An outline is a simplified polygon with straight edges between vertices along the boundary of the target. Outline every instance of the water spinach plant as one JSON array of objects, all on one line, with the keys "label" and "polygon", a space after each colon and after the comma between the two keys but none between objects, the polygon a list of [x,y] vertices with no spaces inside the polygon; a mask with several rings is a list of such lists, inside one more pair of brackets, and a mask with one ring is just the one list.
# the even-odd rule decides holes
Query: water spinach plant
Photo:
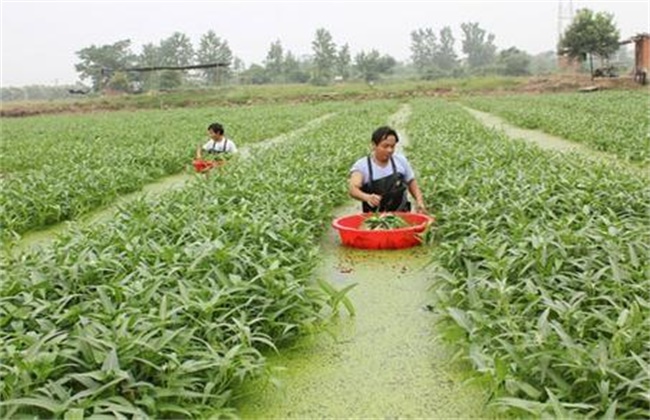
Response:
[{"label": "water spinach plant", "polygon": [[499,115],[515,125],[530,129],[537,129],[570,140],[584,144],[595,150],[610,153],[623,160],[638,163],[646,166],[650,165],[650,146],[647,92],[639,91],[604,91],[589,94],[579,93],[569,93],[538,95],[474,96],[463,99],[463,103],[471,107]]},{"label": "water spinach plant", "polygon": [[2,254],[0,289],[0,417],[88,417],[92,416],[174,418],[236,416],[231,402],[238,384],[264,372],[264,351],[280,349],[283,343],[319,325],[332,309],[327,307],[343,297],[313,279],[313,270],[319,261],[319,239],[331,221],[333,207],[348,199],[344,180],[352,162],[367,149],[367,135],[397,108],[391,101],[347,106],[345,111],[273,149],[261,150],[215,177],[196,177],[187,187],[150,199],[137,200],[122,207],[117,217],[108,223],[68,232],[43,250]]},{"label": "water spinach plant", "polygon": [[364,220],[361,227],[362,229],[371,230],[388,230],[401,228],[409,226],[408,222],[401,217],[397,215],[390,213],[380,213],[378,214],[374,214]]},{"label": "water spinach plant", "polygon": [[[467,359],[492,387],[494,405],[522,416],[633,418],[650,418],[649,320],[650,310],[650,245],[648,204],[650,197],[646,179],[585,159],[577,154],[566,155],[542,150],[483,127],[460,107],[439,101],[415,101],[407,132],[414,145],[408,156],[420,172],[419,179],[427,201],[434,206],[438,222],[435,247],[431,248],[434,306],[441,315],[447,336],[459,349],[459,356]],[[611,104],[613,108],[624,108],[623,102]]]},{"label": "water spinach plant", "polygon": [[206,126],[217,119],[225,125],[227,134],[241,146],[257,142],[294,130],[328,112],[333,106],[328,104],[298,106],[288,105],[221,108],[205,108],[188,110],[124,112],[85,115],[45,116],[3,120],[3,153],[0,157],[0,166],[3,172],[3,185],[0,191],[0,236],[6,240],[17,234],[75,218],[97,208],[111,203],[121,195],[138,190],[146,184],[164,176],[181,172],[190,167],[197,144],[206,140]]}]

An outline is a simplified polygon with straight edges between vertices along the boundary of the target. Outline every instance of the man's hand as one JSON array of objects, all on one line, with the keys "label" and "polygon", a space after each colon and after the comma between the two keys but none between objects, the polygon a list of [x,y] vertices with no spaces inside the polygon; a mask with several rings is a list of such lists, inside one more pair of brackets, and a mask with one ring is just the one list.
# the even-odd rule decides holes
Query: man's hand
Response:
[{"label": "man's hand", "polygon": [[375,207],[379,206],[380,203],[382,198],[380,195],[374,194],[368,194],[365,201],[370,205],[370,206]]}]

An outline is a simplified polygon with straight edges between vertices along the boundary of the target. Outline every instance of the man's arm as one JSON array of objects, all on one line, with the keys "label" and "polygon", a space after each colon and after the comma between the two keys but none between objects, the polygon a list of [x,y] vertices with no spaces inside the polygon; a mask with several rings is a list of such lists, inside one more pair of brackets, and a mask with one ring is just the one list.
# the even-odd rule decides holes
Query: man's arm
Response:
[{"label": "man's arm", "polygon": [[414,177],[408,184],[408,189],[410,193],[416,201],[416,212],[421,213],[427,213],[427,211],[420,188],[419,187]]},{"label": "man's arm", "polygon": [[381,196],[376,194],[370,194],[364,193],[361,189],[363,178],[361,172],[355,171],[351,173],[349,180],[349,195],[354,198],[360,201],[368,203],[371,207],[376,207],[380,204],[381,200]]}]

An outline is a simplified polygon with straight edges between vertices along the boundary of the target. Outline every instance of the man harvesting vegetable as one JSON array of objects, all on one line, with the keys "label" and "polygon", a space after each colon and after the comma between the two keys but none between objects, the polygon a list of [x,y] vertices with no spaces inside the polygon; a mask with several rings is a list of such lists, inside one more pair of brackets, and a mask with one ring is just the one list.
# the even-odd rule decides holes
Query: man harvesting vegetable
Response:
[{"label": "man harvesting vegetable", "polygon": [[209,154],[236,153],[237,149],[235,144],[232,140],[228,139],[224,136],[224,127],[219,123],[213,123],[208,126],[207,132],[210,138],[203,146],[199,145],[196,150],[196,160],[202,160],[202,152],[205,152]]},{"label": "man harvesting vegetable", "polygon": [[426,207],[413,171],[408,161],[403,155],[394,153],[399,139],[395,130],[387,126],[381,126],[374,131],[371,138],[372,152],[368,156],[361,158],[355,162],[350,171],[349,184],[349,192],[350,196],[362,202],[362,212],[373,212],[411,211],[411,204],[408,199],[408,192],[412,195],[416,203],[415,210],[420,213],[426,213]]},{"label": "man harvesting vegetable", "polygon": [[[199,144],[196,149],[195,155],[195,159],[193,163],[194,167],[197,172],[205,172],[225,162],[226,156],[230,156],[238,151],[234,142],[224,136],[224,129],[222,125],[218,123],[213,123],[208,126],[207,132],[210,139],[202,146]],[[203,159],[203,152],[210,155],[210,159]]]}]

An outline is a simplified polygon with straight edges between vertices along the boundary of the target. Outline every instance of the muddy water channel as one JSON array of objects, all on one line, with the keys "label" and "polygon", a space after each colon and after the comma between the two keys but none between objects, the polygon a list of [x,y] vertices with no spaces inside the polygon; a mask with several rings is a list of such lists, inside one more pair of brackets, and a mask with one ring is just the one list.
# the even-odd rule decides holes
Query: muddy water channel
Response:
[{"label": "muddy water channel", "polygon": [[[339,290],[353,284],[357,284],[348,294],[356,313],[352,317],[342,308],[339,317],[324,331],[303,339],[290,348],[268,357],[273,380],[263,380],[246,387],[244,396],[239,402],[239,414],[243,419],[272,418],[475,418],[484,416],[485,391],[467,383],[469,368],[453,362],[450,350],[440,339],[435,323],[435,316],[430,310],[432,284],[426,246],[400,250],[360,250],[341,246],[337,231],[330,227],[321,245],[322,260],[316,276],[326,280]],[[400,131],[411,110],[404,105],[388,122]],[[335,217],[360,212],[360,203],[351,202],[335,211]],[[399,146],[406,146],[409,140],[401,133]]]},{"label": "muddy water channel", "polygon": [[484,125],[494,129],[503,131],[509,137],[516,139],[521,139],[534,144],[543,149],[565,153],[575,153],[587,158],[612,165],[623,171],[631,172],[635,175],[641,175],[650,178],[650,167],[622,161],[615,156],[607,153],[597,151],[591,148],[578,143],[561,138],[539,131],[520,128],[509,124],[501,118],[492,114],[465,107],[466,110]]},{"label": "muddy water channel", "polygon": [[[417,247],[404,250],[368,251],[342,247],[337,233],[331,228],[322,245],[323,259],[317,274],[339,289],[357,283],[348,295],[355,308],[356,315],[351,317],[343,309],[339,318],[323,332],[302,340],[290,349],[283,349],[279,355],[270,356],[271,369],[276,369],[274,383],[260,381],[247,389],[247,397],[239,403],[241,418],[349,418],[353,417],[394,418],[460,418],[481,417],[486,395],[478,388],[466,384],[468,368],[452,362],[449,348],[439,341],[434,315],[427,307],[431,301],[430,278],[425,267],[428,260],[426,247]],[[359,212],[359,206],[353,203],[338,210],[336,216]]]}]

